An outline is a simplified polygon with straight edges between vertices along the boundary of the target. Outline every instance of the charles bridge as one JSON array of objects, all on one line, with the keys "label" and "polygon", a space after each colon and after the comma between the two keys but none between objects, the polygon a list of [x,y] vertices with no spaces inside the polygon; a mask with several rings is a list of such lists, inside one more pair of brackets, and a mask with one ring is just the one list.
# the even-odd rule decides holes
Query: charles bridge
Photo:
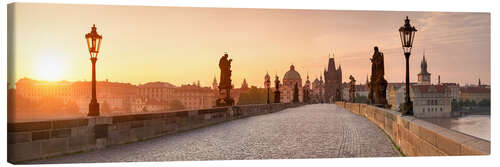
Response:
[{"label": "charles bridge", "polygon": [[440,127],[411,116],[402,116],[401,113],[364,104],[337,102],[334,104],[301,104],[285,103],[219,107],[210,109],[134,114],[127,115],[91,117],[78,119],[12,123],[8,123],[8,161],[14,163],[67,163],[90,162],[127,162],[150,161],[204,160],[263,159],[312,158],[413,156],[464,155],[490,155],[490,142],[485,140]]}]

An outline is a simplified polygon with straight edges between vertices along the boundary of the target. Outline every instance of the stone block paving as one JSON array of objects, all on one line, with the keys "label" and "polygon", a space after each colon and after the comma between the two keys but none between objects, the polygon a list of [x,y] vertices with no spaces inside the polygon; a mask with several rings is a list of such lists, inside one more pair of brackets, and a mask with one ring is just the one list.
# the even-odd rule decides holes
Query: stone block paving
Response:
[{"label": "stone block paving", "polygon": [[378,127],[363,117],[355,115],[333,104],[313,104],[284,110],[279,112],[240,119],[218,124],[208,127],[134,143],[109,147],[105,149],[28,162],[29,163],[77,163],[100,162],[131,162],[154,161],[180,161],[203,160],[234,160],[257,159],[284,159],[307,158],[333,158],[356,157],[392,157],[401,156],[389,139]]}]

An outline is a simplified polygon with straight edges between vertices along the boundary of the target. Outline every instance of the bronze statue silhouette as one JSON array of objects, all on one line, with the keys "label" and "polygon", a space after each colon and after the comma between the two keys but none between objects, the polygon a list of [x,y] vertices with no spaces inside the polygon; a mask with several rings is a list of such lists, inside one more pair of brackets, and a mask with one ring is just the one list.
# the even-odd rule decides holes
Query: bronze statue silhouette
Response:
[{"label": "bronze statue silhouette", "polygon": [[234,105],[234,100],[231,96],[230,91],[232,89],[231,78],[231,65],[232,59],[228,59],[228,55],[226,52],[223,57],[222,56],[219,62],[219,67],[221,71],[220,76],[220,82],[218,87],[219,89],[220,96],[216,101],[216,106],[220,107],[223,106],[230,106]]},{"label": "bronze statue silhouette", "polygon": [[375,46],[374,49],[374,53],[371,59],[372,67],[371,76],[371,80],[369,84],[370,91],[369,94],[369,98],[370,104],[373,104],[380,107],[388,107],[386,96],[387,82],[384,77],[384,57],[383,53],[379,51],[377,46]]},{"label": "bronze statue silhouette", "polygon": [[279,92],[280,83],[279,78],[276,74],[275,81],[275,87],[274,96],[275,94],[274,98],[274,100],[275,98],[274,103],[280,103],[280,90]]},{"label": "bronze statue silhouette", "polygon": [[355,79],[351,74],[349,78],[350,79],[349,86],[350,84],[349,91],[349,99],[353,104],[355,101],[355,84],[356,80]]},{"label": "bronze statue silhouette", "polygon": [[226,52],[223,57],[220,59],[219,63],[219,67],[221,71],[220,76],[219,90],[220,89],[224,89],[231,88],[231,69],[230,71],[232,59],[228,59],[228,55]]}]

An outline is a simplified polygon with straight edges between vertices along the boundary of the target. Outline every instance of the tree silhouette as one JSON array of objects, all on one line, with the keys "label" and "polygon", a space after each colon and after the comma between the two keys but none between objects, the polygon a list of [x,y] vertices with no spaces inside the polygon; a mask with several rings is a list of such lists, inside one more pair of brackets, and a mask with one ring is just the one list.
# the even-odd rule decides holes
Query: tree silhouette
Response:
[{"label": "tree silhouette", "polygon": [[[258,88],[255,86],[251,86],[251,88],[246,91],[241,93],[238,101],[238,105],[257,104],[263,104],[267,103],[267,89],[264,89]],[[274,97],[273,99],[270,95],[270,102],[273,103],[274,101]],[[272,92],[272,88],[268,91]]]},{"label": "tree silhouette", "polygon": [[104,101],[101,105],[101,110],[100,108],[101,113],[106,114],[111,114],[111,109],[109,103],[106,101]]},{"label": "tree silhouette", "polygon": [[174,100],[169,101],[169,110],[180,110],[185,109],[185,107],[182,103],[182,102],[176,99]]}]

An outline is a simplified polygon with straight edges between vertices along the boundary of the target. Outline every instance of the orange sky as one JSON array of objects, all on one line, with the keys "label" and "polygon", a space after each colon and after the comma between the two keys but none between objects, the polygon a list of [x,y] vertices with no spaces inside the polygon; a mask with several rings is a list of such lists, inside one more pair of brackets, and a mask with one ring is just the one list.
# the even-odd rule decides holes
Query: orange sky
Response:
[{"label": "orange sky", "polygon": [[97,79],[138,84],[153,81],[165,81],[178,85],[200,80],[202,85],[208,86],[219,72],[218,65],[219,59],[226,50],[233,60],[233,82],[238,88],[245,77],[250,85],[263,86],[263,81],[266,71],[273,75],[277,73],[281,78],[293,62],[304,80],[308,72],[312,80],[320,75],[328,62],[328,54],[334,51],[336,63],[342,65],[344,82],[350,74],[363,83],[370,72],[370,58],[373,53],[373,46],[378,46],[385,55],[386,79],[390,82],[399,82],[404,80],[404,58],[397,29],[404,24],[404,17],[408,15],[418,30],[410,63],[411,81],[416,80],[424,49],[433,84],[437,82],[437,75],[441,75],[441,82],[476,83],[479,77],[483,83],[490,83],[490,15],[486,13],[451,13],[309,10],[241,9],[124,6],[41,4],[17,3],[9,7],[9,56],[10,82],[26,77],[44,80],[91,80],[91,63],[84,38],[84,34],[89,32],[92,24],[96,24],[98,33],[104,35],[97,65]]}]

